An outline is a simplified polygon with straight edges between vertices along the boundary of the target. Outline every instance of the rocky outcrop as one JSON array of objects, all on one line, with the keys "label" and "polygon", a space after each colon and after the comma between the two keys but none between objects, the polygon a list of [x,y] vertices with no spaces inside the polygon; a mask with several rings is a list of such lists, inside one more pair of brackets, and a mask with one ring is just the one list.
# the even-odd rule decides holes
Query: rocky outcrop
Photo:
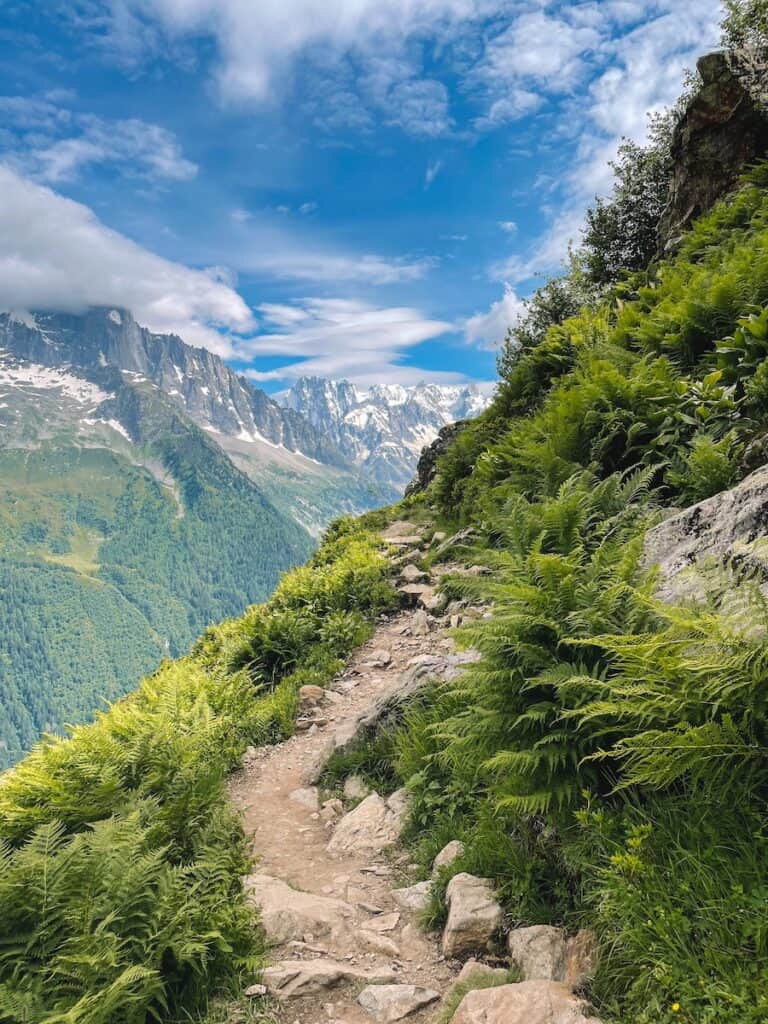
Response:
[{"label": "rocky outcrop", "polygon": [[459,873],[452,878],[446,890],[446,902],[448,909],[448,917],[443,933],[442,946],[445,957],[458,957],[485,950],[489,948],[502,922],[502,910],[495,898],[489,881],[466,873]]},{"label": "rocky outcrop", "polygon": [[709,592],[722,585],[722,568],[729,565],[740,570],[751,569],[759,574],[768,576],[768,559],[764,551],[768,528],[768,465],[754,473],[732,489],[719,494],[672,516],[646,534],[644,559],[647,567],[658,565],[660,575],[657,593],[662,600],[672,602],[684,599],[701,599]]},{"label": "rocky outcrop", "polygon": [[468,425],[469,421],[461,420],[447,425],[442,428],[433,442],[423,448],[417,464],[415,477],[408,485],[405,492],[406,496],[411,496],[425,491],[436,477],[438,460],[449,448]]},{"label": "rocky outcrop", "polygon": [[768,70],[753,52],[714,52],[701,58],[697,65],[702,84],[688,104],[675,130],[672,145],[673,173],[669,201],[659,228],[660,252],[664,254],[674,249],[683,234],[697,216],[705,212],[720,198],[733,189],[745,168],[768,151]]},{"label": "rocky outcrop", "polygon": [[133,381],[153,383],[198,425],[228,436],[259,439],[341,468],[351,466],[347,459],[324,433],[312,425],[299,411],[282,407],[264,392],[255,388],[208,349],[192,347],[177,336],[156,334],[138,325],[128,310],[95,306],[82,314],[38,313],[24,321],[0,312],[0,347],[21,357],[46,366],[74,365],[88,368],[113,367],[122,371]]},{"label": "rocky outcrop", "polygon": [[571,993],[565,986],[545,981],[530,981],[522,983],[472,991],[465,996],[450,1024],[601,1024],[598,1019],[588,1015],[588,1006]]}]

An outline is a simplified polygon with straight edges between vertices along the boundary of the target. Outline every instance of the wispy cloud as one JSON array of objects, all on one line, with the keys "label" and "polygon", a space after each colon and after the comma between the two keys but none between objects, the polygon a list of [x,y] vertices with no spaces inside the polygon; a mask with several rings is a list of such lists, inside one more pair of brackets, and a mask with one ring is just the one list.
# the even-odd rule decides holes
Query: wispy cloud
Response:
[{"label": "wispy cloud", "polygon": [[91,114],[76,113],[49,96],[41,97],[0,96],[0,115],[3,121],[0,150],[6,162],[39,181],[55,184],[76,180],[90,165],[109,165],[124,177],[132,177],[156,183],[186,181],[197,175],[197,166],[183,156],[180,145],[172,133],[163,127],[134,118],[109,121]]},{"label": "wispy cloud", "polygon": [[430,187],[441,171],[443,166],[442,160],[438,159],[429,163],[425,171],[425,178],[424,182],[426,190]]},{"label": "wispy cloud", "polygon": [[241,357],[248,360],[263,356],[285,356],[285,364],[265,372],[250,369],[246,374],[255,381],[293,379],[306,374],[347,378],[363,384],[390,382],[413,383],[427,376],[447,382],[464,379],[463,374],[425,372],[417,367],[402,365],[402,359],[407,351],[423,342],[442,335],[454,329],[450,323],[429,318],[417,309],[406,307],[380,307],[355,300],[340,298],[306,298],[291,304],[264,304],[258,308],[263,324],[263,331],[240,344],[238,350]]},{"label": "wispy cloud", "polygon": [[[709,0],[610,0],[604,3],[582,4],[571,9],[563,8],[559,17],[572,20],[578,14],[582,26],[576,35],[574,24],[561,29],[546,25],[563,66],[554,70],[546,88],[563,94],[564,111],[554,130],[565,154],[560,175],[540,186],[539,205],[549,223],[540,236],[523,250],[495,261],[489,270],[494,279],[518,283],[557,269],[567,254],[568,246],[580,240],[585,208],[598,194],[605,194],[613,181],[610,166],[622,137],[641,141],[646,135],[648,113],[660,111],[672,104],[682,91],[684,71],[695,66],[696,58],[717,42],[721,10]],[[536,35],[523,62],[508,64],[509,85],[518,86],[535,76],[538,57],[548,66],[541,50],[548,48],[548,39]],[[569,81],[580,81],[580,89],[571,96],[564,90]],[[589,43],[583,52],[574,44]],[[531,27],[531,15],[524,16]]]}]

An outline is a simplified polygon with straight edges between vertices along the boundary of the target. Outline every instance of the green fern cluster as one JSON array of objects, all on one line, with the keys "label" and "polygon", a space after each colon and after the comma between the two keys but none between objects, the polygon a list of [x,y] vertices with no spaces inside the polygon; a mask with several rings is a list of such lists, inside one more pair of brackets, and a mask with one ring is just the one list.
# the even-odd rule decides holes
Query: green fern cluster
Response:
[{"label": "green fern cluster", "polygon": [[299,687],[306,682],[327,683],[351,649],[367,635],[372,618],[394,598],[376,538],[363,523],[338,523],[309,566],[287,573],[271,601],[207,632],[189,657],[162,665],[139,689],[63,739],[48,737],[0,781],[0,1021],[21,1024],[143,1024],[148,1021],[186,1019],[207,1005],[212,991],[242,974],[252,977],[263,948],[252,912],[245,903],[239,879],[250,868],[240,824],[229,808],[223,783],[249,743],[266,743],[292,733]]}]

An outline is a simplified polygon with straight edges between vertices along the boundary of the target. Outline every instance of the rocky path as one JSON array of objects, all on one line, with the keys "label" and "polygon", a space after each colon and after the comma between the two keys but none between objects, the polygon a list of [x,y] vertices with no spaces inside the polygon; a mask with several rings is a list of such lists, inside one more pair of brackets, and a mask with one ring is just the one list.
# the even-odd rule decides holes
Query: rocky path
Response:
[{"label": "rocky path", "polygon": [[[600,1024],[579,995],[593,976],[597,953],[596,936],[585,930],[570,938],[561,928],[541,926],[514,929],[505,938],[507,953],[500,958],[504,917],[490,881],[460,871],[452,876],[446,892],[447,920],[441,937],[425,934],[418,925],[419,912],[427,903],[430,881],[414,883],[408,855],[397,846],[407,809],[404,791],[382,799],[355,776],[344,780],[344,800],[321,791],[317,784],[332,753],[349,749],[429,681],[454,679],[473,654],[456,652],[448,630],[462,617],[484,615],[482,607],[442,606],[433,586],[449,567],[436,566],[431,580],[415,563],[423,540],[411,523],[397,523],[384,536],[389,544],[410,550],[398,558],[401,594],[413,609],[379,621],[371,640],[356,651],[345,670],[328,689],[303,687],[296,735],[283,744],[249,751],[241,770],[230,778],[231,797],[242,813],[257,867],[245,883],[271,947],[270,965],[246,994],[272,996],[272,1012],[278,1024],[387,1024],[406,1019],[412,1024],[432,1022],[457,980],[496,985],[467,993],[451,1024]],[[463,852],[462,844],[452,841],[436,858],[435,865],[447,865]],[[497,968],[469,958],[494,952]],[[452,564],[450,571],[472,573],[478,568]],[[509,984],[508,967],[513,967],[522,981]]]},{"label": "rocky path", "polygon": [[[264,982],[282,997],[276,1003],[277,1019],[304,1024],[365,1024],[402,1019],[399,1013],[416,1023],[432,1016],[438,994],[444,993],[456,971],[442,956],[438,940],[423,934],[415,924],[415,910],[402,904],[418,902],[419,892],[397,892],[407,885],[402,857],[386,849],[398,835],[402,804],[397,796],[387,803],[372,794],[339,824],[344,809],[337,800],[321,806],[315,781],[333,746],[349,741],[361,717],[375,715],[385,700],[423,674],[450,674],[460,660],[444,630],[418,612],[407,612],[379,623],[371,640],[356,652],[344,672],[310,714],[315,723],[280,745],[255,751],[231,782],[232,798],[242,811],[257,861],[257,872],[248,883],[274,948]],[[375,983],[377,991],[360,992]]]}]

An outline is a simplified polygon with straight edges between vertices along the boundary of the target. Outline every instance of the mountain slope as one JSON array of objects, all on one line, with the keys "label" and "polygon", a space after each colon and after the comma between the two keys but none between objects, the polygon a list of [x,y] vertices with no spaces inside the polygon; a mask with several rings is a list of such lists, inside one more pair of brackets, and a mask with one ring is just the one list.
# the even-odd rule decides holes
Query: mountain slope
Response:
[{"label": "mountain slope", "polygon": [[[358,513],[396,498],[397,490],[388,482],[372,481],[343,454],[328,433],[317,429],[299,411],[282,407],[235,372],[213,353],[188,345],[175,335],[159,335],[139,326],[126,309],[93,308],[81,315],[46,313],[18,316],[0,314],[0,348],[22,359],[56,371],[74,364],[89,372],[109,366],[122,370],[125,383],[150,385],[205,432],[223,449],[242,472],[251,477],[272,502],[315,536],[340,512]],[[140,422],[124,400],[113,421],[126,429],[140,430]]]},{"label": "mountain slope", "polygon": [[[87,719],[104,699],[119,697],[163,657],[180,655],[208,623],[236,613],[272,592],[281,571],[304,559],[311,549],[311,537],[235,464],[209,434],[199,428],[160,388],[136,373],[104,365],[91,368],[37,364],[8,353],[7,343],[0,355],[0,476],[4,485],[0,501],[0,665],[0,767],[11,763],[45,730],[60,730],[65,722]],[[51,363],[61,355],[52,346],[41,351]]]},{"label": "mountain slope", "polygon": [[473,418],[487,407],[490,397],[475,385],[449,387],[431,384],[421,384],[410,387],[395,385],[377,385],[365,391],[348,382],[312,377],[303,377],[280,399],[287,409],[298,411],[320,432],[331,440],[349,460],[379,482],[393,485],[402,491],[412,477],[422,448],[433,441],[441,428],[458,420]]}]

